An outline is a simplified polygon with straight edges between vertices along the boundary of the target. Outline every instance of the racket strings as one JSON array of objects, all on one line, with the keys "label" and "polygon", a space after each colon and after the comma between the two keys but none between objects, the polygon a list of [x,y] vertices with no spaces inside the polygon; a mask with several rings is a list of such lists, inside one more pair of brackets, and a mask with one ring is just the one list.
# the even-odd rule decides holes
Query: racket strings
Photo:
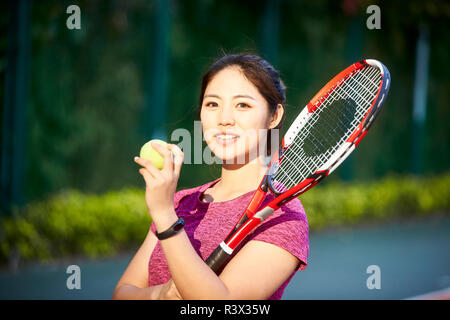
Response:
[{"label": "racket strings", "polygon": [[368,66],[354,71],[344,78],[336,85],[317,103],[318,107],[305,124],[297,132],[292,142],[284,152],[283,157],[278,168],[273,175],[273,186],[277,192],[283,192],[298,184],[326,163],[362,121],[370,108],[378,90],[381,77],[380,71],[376,68]]},{"label": "racket strings", "polygon": [[[321,143],[326,139],[323,135],[318,136],[314,135],[308,137],[318,137],[320,136],[321,139],[316,139],[312,142],[310,138],[309,141],[312,145],[317,145],[319,144],[323,146],[325,144]],[[334,95],[336,95],[336,99],[332,94],[328,96],[328,100],[331,101],[337,100],[338,97],[342,98],[346,98],[340,94],[340,91],[334,90]],[[337,131],[333,128],[322,128],[326,130],[321,130],[319,131],[324,131],[329,133],[333,131]],[[300,151],[302,150],[296,150],[295,146],[298,145],[298,141],[294,141],[294,147],[289,150]],[[315,121],[316,122],[318,118],[317,116],[316,119],[311,119],[314,121],[309,122],[311,126],[312,126],[316,125]],[[324,155],[329,157],[329,156],[332,152],[332,150],[328,150],[328,152]],[[335,115],[331,112],[327,112],[322,114],[321,113],[322,117],[324,114],[331,115]],[[360,100],[365,100],[364,96],[359,95],[358,98]],[[297,139],[298,140],[305,140],[305,136],[304,135]],[[341,117],[338,118],[339,120],[342,119],[342,115],[344,115],[347,113],[343,112],[345,113],[341,113]],[[364,79],[364,73],[361,73],[361,78]],[[356,80],[358,84],[361,85],[361,81]],[[321,111],[325,109],[325,105],[323,105]],[[350,84],[349,88],[353,88],[351,86],[355,84]],[[354,93],[354,90],[350,89],[351,92]],[[327,122],[322,121],[322,124],[327,123]],[[345,86],[343,87],[347,86],[348,88],[348,86],[344,81]],[[304,133],[308,130],[303,130]],[[342,120],[338,122],[342,123]],[[289,157],[285,158],[289,160]],[[331,134],[328,136],[332,137]],[[355,77],[354,79],[359,79]],[[342,139],[340,140],[344,140],[346,139]],[[297,166],[293,166],[294,168]],[[305,164],[304,160],[303,163]],[[372,72],[373,74],[373,69]],[[348,116],[347,119],[348,121]]]},{"label": "racket strings", "polygon": [[[321,139],[315,139],[314,141],[309,140],[310,144],[315,145],[325,145],[321,142],[327,138],[322,135],[309,135],[309,137],[318,137]],[[347,98],[341,94],[339,89],[339,91],[334,90],[334,95],[329,95],[328,101],[332,102],[333,101],[337,100],[337,97],[343,98]],[[326,132],[330,133],[334,131],[336,134],[336,129],[327,127],[329,128],[324,127],[318,132]],[[312,126],[317,126],[316,122],[319,117],[316,117],[316,119],[311,119],[314,120],[308,123]],[[330,149],[324,154],[325,158],[329,158],[330,154],[334,151]],[[294,148],[290,151],[300,151],[302,150],[297,150],[296,145],[298,145],[298,141],[295,141]],[[329,115],[336,115],[331,112],[327,112],[325,113],[321,113],[321,117],[326,114]],[[340,114],[339,120],[343,118],[343,115],[349,114],[349,112],[345,112]],[[305,135],[302,135],[300,140],[305,140]],[[325,109],[326,105],[323,105],[321,111]],[[346,137],[343,137],[341,140],[345,141]],[[357,102],[362,99],[359,96]],[[322,121],[322,124],[326,124],[327,122]],[[348,123],[344,125],[348,127]],[[303,132],[307,132],[307,130],[303,130]],[[329,137],[334,137],[329,134]],[[346,121],[348,122],[348,116]],[[338,121],[341,123],[343,121]],[[322,151],[318,153],[323,153]],[[333,96],[336,95],[336,98]],[[350,101],[352,100],[347,100]]]}]

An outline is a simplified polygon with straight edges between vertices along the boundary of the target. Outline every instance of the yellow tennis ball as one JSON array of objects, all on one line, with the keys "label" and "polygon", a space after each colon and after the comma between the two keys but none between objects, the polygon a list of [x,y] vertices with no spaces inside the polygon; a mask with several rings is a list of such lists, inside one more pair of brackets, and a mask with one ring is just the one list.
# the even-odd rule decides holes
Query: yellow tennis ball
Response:
[{"label": "yellow tennis ball", "polygon": [[167,148],[167,143],[164,141],[156,139],[149,141],[143,145],[140,151],[140,157],[150,161],[151,162],[160,170],[162,170],[164,166],[164,159],[160,154],[159,152],[152,148],[151,143],[157,143],[161,145],[166,148]]}]

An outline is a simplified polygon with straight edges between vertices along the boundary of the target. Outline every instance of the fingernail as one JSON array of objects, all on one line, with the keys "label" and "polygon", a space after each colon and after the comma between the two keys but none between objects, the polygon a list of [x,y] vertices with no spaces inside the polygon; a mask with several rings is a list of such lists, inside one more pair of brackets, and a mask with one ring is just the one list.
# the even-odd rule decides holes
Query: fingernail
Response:
[{"label": "fingernail", "polygon": [[139,157],[135,156],[134,159],[135,161],[139,159]]}]

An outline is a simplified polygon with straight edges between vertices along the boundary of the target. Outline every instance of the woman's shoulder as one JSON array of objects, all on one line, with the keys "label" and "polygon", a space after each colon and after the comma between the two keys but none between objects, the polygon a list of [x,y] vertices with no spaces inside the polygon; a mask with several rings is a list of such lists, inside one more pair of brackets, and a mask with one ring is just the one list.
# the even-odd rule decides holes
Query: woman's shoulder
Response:
[{"label": "woman's shoulder", "polygon": [[[307,221],[307,217],[303,206],[301,202],[298,198],[294,198],[278,209],[271,215],[272,218],[276,216],[282,215],[286,218],[297,220],[303,220]],[[269,195],[265,200],[263,204],[263,206],[268,203],[274,199],[274,195]]]},{"label": "woman's shoulder", "polygon": [[[278,238],[279,236],[283,234],[290,238],[302,237],[307,234],[309,229],[307,216],[301,202],[297,197],[276,210],[255,229],[254,236],[263,233],[265,238],[272,237]],[[270,197],[267,201],[274,198]]]},{"label": "woman's shoulder", "polygon": [[273,244],[286,250],[294,255],[301,261],[298,270],[301,270],[305,268],[307,264],[307,258],[309,250],[309,227],[307,217],[300,200],[297,197],[276,210],[256,228],[248,240],[257,240]]},{"label": "woman's shoulder", "polygon": [[283,214],[290,214],[296,216],[301,219],[306,219],[306,215],[305,211],[301,202],[298,198],[296,198],[290,201],[279,209]]}]

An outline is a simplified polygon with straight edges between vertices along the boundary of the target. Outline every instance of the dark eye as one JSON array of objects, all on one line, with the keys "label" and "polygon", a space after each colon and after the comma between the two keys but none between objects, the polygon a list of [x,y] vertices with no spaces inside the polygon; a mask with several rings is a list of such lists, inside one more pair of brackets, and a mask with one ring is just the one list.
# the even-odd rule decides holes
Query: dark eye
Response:
[{"label": "dark eye", "polygon": [[240,108],[247,109],[247,108],[251,108],[248,104],[244,103],[239,103],[237,106]]},{"label": "dark eye", "polygon": [[218,106],[217,103],[213,102],[209,102],[204,105],[207,107],[217,107]]}]

